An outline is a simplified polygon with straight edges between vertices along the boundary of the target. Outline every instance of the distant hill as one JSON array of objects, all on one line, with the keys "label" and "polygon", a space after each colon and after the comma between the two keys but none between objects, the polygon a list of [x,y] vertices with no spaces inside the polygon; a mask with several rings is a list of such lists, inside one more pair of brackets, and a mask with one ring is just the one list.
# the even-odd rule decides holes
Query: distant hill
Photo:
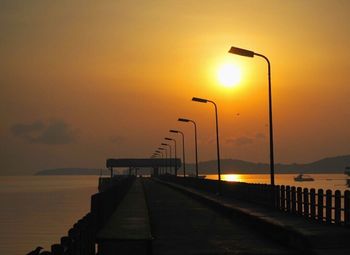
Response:
[{"label": "distant hill", "polygon": [[[101,169],[83,168],[59,168],[55,169],[48,169],[39,171],[34,175],[100,175],[101,171]],[[109,171],[106,170],[102,170],[102,174],[107,175],[109,174]]]},{"label": "distant hill", "polygon": [[[326,158],[313,162],[302,164],[275,164],[275,172],[278,173],[344,173],[345,166],[350,166],[350,155],[345,155],[343,156],[339,156]],[[270,168],[268,163],[257,163],[246,161],[234,159],[221,159],[221,165],[222,173],[226,174],[233,173],[247,174],[250,173],[268,173]],[[199,162],[199,169],[200,173],[205,174],[217,174],[217,160],[212,160],[210,161]],[[186,170],[191,173],[194,173],[195,169],[195,165],[193,164],[186,165]]]},{"label": "distant hill", "polygon": [[[343,156],[329,157],[313,162],[302,164],[275,164],[275,173],[344,173],[345,167],[350,165],[350,155],[345,155]],[[238,173],[242,174],[261,173],[269,173],[269,164],[265,163],[257,163],[234,159],[222,159],[221,164],[222,174]],[[36,175],[100,175],[100,169],[82,168],[59,168],[57,169],[48,169],[37,172]],[[199,170],[200,174],[217,174],[217,161],[215,160],[199,162]],[[186,164],[186,169],[187,173],[195,173],[195,164]],[[111,173],[105,169],[101,171],[103,175],[108,175]],[[150,172],[142,169],[138,172],[141,174],[148,174]]]}]

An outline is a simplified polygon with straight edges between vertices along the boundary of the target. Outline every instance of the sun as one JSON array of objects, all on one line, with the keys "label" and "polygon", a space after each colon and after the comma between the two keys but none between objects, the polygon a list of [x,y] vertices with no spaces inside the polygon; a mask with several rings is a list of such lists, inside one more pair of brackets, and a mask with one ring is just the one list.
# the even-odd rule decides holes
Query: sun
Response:
[{"label": "sun", "polygon": [[237,85],[240,81],[241,77],[241,73],[240,69],[236,66],[231,64],[225,64],[221,66],[220,66],[218,70],[218,77],[219,81],[224,87],[231,88]]}]

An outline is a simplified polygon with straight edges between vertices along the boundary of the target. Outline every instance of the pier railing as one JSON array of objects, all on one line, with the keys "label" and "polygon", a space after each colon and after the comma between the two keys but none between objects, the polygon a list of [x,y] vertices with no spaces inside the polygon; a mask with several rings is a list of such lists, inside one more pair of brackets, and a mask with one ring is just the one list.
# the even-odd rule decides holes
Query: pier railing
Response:
[{"label": "pier railing", "polygon": [[[222,181],[221,186],[221,194],[226,197],[253,203],[272,208],[275,208],[284,212],[304,217],[312,221],[327,224],[335,224],[350,227],[350,190],[343,192],[336,190],[337,191],[318,189],[310,189],[291,186],[279,185],[272,186],[267,184],[253,184],[247,183]],[[216,193],[218,185],[216,180],[199,179],[187,177],[186,178],[170,176],[162,176],[161,178],[165,180],[170,181],[186,186],[208,192]]]},{"label": "pier railing", "polygon": [[350,226],[350,191],[346,190],[343,194],[339,190],[333,191],[329,189],[325,191],[322,189],[317,190],[312,188],[310,189],[291,186],[283,186],[275,186],[276,194],[276,205],[280,210],[302,216],[314,221],[322,223],[342,225]]}]

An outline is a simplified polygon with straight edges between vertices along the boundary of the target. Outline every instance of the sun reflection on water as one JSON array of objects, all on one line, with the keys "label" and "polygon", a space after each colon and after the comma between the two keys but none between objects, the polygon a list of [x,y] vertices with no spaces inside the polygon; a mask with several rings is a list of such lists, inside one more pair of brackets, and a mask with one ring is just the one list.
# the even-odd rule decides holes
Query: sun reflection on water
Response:
[{"label": "sun reflection on water", "polygon": [[243,182],[244,180],[243,176],[239,174],[226,174],[221,176],[223,181],[236,182]]}]

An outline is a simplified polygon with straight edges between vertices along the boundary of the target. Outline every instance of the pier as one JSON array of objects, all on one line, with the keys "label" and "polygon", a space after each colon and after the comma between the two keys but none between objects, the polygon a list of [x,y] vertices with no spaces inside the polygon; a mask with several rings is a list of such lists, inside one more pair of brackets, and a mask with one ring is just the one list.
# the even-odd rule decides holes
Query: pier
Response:
[{"label": "pier", "polygon": [[[221,181],[220,186],[220,194],[218,194],[218,181],[187,177],[180,177],[164,172],[160,174],[160,168],[169,163],[162,159],[126,160],[107,160],[107,165],[113,172],[113,167],[153,167],[152,177],[138,177],[134,175],[113,176],[100,178],[98,192],[91,197],[91,210],[69,230],[67,236],[62,237],[59,243],[51,245],[51,255],[84,255],[141,254],[284,254],[350,254],[350,220],[349,209],[350,201],[349,190],[344,193],[310,189],[303,189],[286,186],[239,183]],[[180,166],[179,161],[173,160],[169,166]]]}]

